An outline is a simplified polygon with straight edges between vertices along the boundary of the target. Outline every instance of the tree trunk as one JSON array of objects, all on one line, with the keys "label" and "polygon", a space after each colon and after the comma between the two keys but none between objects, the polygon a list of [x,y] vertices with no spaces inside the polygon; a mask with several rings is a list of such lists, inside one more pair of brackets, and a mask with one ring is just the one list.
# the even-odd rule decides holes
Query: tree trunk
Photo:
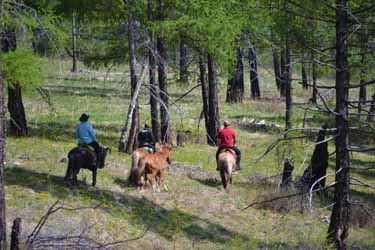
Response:
[{"label": "tree trunk", "polygon": [[205,62],[203,57],[201,55],[199,59],[199,60],[200,80],[202,93],[203,111],[205,123],[205,127],[207,140],[207,143],[211,145],[216,143],[214,141],[210,139],[210,135],[209,130],[210,126],[209,119],[209,109],[208,90],[207,79]]},{"label": "tree trunk", "polygon": [[284,77],[283,77],[285,85],[285,91],[286,111],[285,121],[286,123],[286,128],[287,130],[291,128],[292,128],[291,120],[292,112],[292,95],[291,80],[292,72],[291,59],[289,45],[287,41],[286,46],[285,53],[286,61],[284,73]]},{"label": "tree trunk", "polygon": [[22,96],[21,87],[19,84],[15,84],[12,86],[8,86],[8,110],[10,114],[10,132],[9,130],[10,135],[17,136],[26,136],[27,134],[27,122],[23,103]]},{"label": "tree trunk", "polygon": [[370,109],[368,114],[367,117],[366,121],[369,122],[373,122],[373,120],[375,113],[375,91],[372,97]]},{"label": "tree trunk", "polygon": [[317,102],[317,63],[315,61],[314,55],[312,55],[312,75],[313,85],[312,92],[311,103],[316,104]]},{"label": "tree trunk", "polygon": [[284,167],[282,177],[281,187],[284,188],[289,188],[292,182],[292,173],[294,169],[294,163],[293,161],[289,159],[285,159],[284,163]]},{"label": "tree trunk", "polygon": [[257,69],[256,52],[254,47],[250,47],[248,56],[249,58],[250,77],[251,89],[251,97],[254,99],[260,98],[261,95],[260,91],[259,82],[259,78],[258,74]]},{"label": "tree trunk", "polygon": [[240,103],[243,101],[244,93],[244,77],[243,70],[244,72],[243,63],[243,56],[241,48],[237,48],[237,52],[236,57],[237,57],[236,64],[236,68],[232,76],[228,81],[228,86],[226,102],[231,103]]},{"label": "tree trunk", "polygon": [[[150,102],[151,120],[152,131],[155,142],[160,142],[160,127],[158,115],[158,105],[157,98],[159,94],[157,90],[156,73],[156,64],[155,57],[151,48],[149,51],[149,62],[150,66],[149,71],[150,98]],[[152,0],[148,0],[147,5],[148,3],[148,18],[150,22],[154,21],[153,14],[153,9]],[[151,44],[154,44],[154,36],[152,32],[152,31],[149,33],[150,39]]]},{"label": "tree trunk", "polygon": [[[134,23],[134,19],[132,10],[130,9],[128,12],[128,41],[130,62],[129,62],[131,82],[131,100],[135,100],[134,104],[132,103],[134,106],[131,117],[130,116],[131,124],[129,133],[127,137],[120,140],[119,147],[119,152],[124,152],[131,153],[136,146],[136,135],[139,127],[138,110],[138,104],[137,97],[135,94],[137,88],[137,84],[136,65],[137,64],[136,57],[136,52]],[[133,6],[134,2],[129,0],[129,6]],[[125,143],[126,139],[128,139],[126,144],[125,148]]]},{"label": "tree trunk", "polygon": [[286,65],[285,58],[285,49],[283,48],[280,53],[280,96],[283,97],[285,96],[285,90],[286,80],[284,79],[285,77],[285,63]]},{"label": "tree trunk", "polygon": [[[160,59],[158,63],[158,78],[160,94],[161,103],[160,108],[161,135],[161,142],[171,143],[171,138],[170,117],[168,107],[169,98],[167,88],[167,79],[168,65],[167,61],[168,59],[167,54],[167,50],[165,44],[165,39],[159,35],[157,38],[157,47]],[[158,0],[158,13],[159,21],[164,20],[164,4],[163,0]]]},{"label": "tree trunk", "polygon": [[336,147],[336,169],[335,186],[334,205],[332,210],[331,219],[328,231],[328,241],[334,244],[336,248],[342,250],[347,249],[346,242],[349,231],[349,218],[350,214],[349,193],[349,168],[350,166],[348,148],[349,144],[348,113],[348,108],[347,104],[348,98],[348,88],[350,81],[350,74],[349,70],[347,49],[348,27],[348,17],[346,0],[336,0],[336,87],[336,112],[339,113],[336,117],[337,136],[335,141]]},{"label": "tree trunk", "polygon": [[301,65],[301,69],[302,81],[302,85],[303,89],[308,89],[308,82],[307,75],[306,66],[304,62]]},{"label": "tree trunk", "polygon": [[180,81],[185,84],[188,84],[188,68],[187,51],[187,39],[185,35],[183,33],[180,37]]},{"label": "tree trunk", "polygon": [[[316,142],[316,145],[308,167],[304,172],[297,184],[298,189],[302,190],[306,190],[310,188],[314,183],[322,177],[326,175],[326,171],[328,166],[328,159],[329,155],[328,150],[328,141],[323,142],[325,138],[327,126],[328,125],[324,124],[319,132]],[[318,182],[314,188],[314,189],[321,188],[325,187],[325,178]]]},{"label": "tree trunk", "polygon": [[[19,136],[23,136],[27,135],[27,122],[23,103],[22,98],[22,94],[21,87],[19,83],[15,83],[12,85],[8,85],[8,110],[10,114],[10,135]],[[2,51],[8,53],[15,50],[17,46],[16,38],[16,34],[14,30],[9,31],[5,32],[2,38]]]},{"label": "tree trunk", "polygon": [[[361,62],[360,79],[360,83],[364,83],[366,80],[366,74],[367,76],[366,67],[367,67],[366,62],[366,54],[367,56],[366,50],[366,46],[368,42],[368,36],[364,31],[361,35],[361,44],[362,42],[361,49]],[[364,85],[360,87],[359,97],[358,108],[358,119],[362,119],[362,116],[360,115],[366,104],[367,98],[367,92],[366,85]]]},{"label": "tree trunk", "polygon": [[128,110],[127,117],[124,128],[122,130],[119,142],[118,148],[119,152],[125,152],[125,147],[128,137],[130,141],[130,137],[129,135],[131,131],[131,126],[133,122],[133,116],[136,108],[138,95],[139,95],[140,88],[146,74],[147,68],[147,67],[143,69],[140,80],[138,81],[135,89],[131,98],[131,99]]},{"label": "tree trunk", "polygon": [[273,62],[275,78],[276,85],[278,90],[280,90],[281,84],[281,79],[280,66],[278,54],[277,49],[273,48],[272,50]]},{"label": "tree trunk", "polygon": [[75,14],[73,11],[72,16],[72,67],[71,72],[77,73],[77,48],[76,31],[76,21]]},{"label": "tree trunk", "polygon": [[220,126],[219,117],[218,97],[217,90],[216,67],[215,58],[212,54],[208,54],[208,105],[209,113],[208,112],[209,119],[209,128],[208,135],[210,138],[210,145],[216,145],[216,135],[218,130]]},{"label": "tree trunk", "polygon": [[[0,44],[0,58],[0,250],[6,250],[6,225],[5,202],[4,179],[4,172],[5,150],[5,143],[6,137],[5,130],[6,130],[5,126],[5,121],[4,98],[4,89],[2,71],[2,55],[1,57],[3,47],[1,42]],[[0,7],[0,17],[2,10],[0,5]]]},{"label": "tree trunk", "polygon": [[19,250],[20,237],[21,231],[21,220],[20,218],[16,218],[13,222],[12,230],[11,235],[11,241],[10,250]]}]

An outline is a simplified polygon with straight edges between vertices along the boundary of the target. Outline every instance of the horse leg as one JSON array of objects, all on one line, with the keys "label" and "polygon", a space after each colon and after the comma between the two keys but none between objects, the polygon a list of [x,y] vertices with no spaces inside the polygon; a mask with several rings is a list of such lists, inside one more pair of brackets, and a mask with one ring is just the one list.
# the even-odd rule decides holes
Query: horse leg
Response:
[{"label": "horse leg", "polygon": [[159,172],[156,174],[157,181],[156,179],[157,189],[157,190],[160,194],[160,190],[162,183],[161,171],[157,171]]},{"label": "horse leg", "polygon": [[77,176],[79,172],[79,170],[76,166],[73,170],[73,174],[72,172],[73,176],[73,181],[74,185],[78,185],[78,181]]},{"label": "horse leg", "polygon": [[97,167],[94,167],[93,171],[92,172],[92,186],[95,187],[96,183],[97,171]]},{"label": "horse leg", "polygon": [[142,175],[141,175],[138,182],[137,189],[140,189],[138,190],[143,191],[145,182],[145,177]]},{"label": "horse leg", "polygon": [[152,187],[153,191],[155,191],[155,185],[154,187],[155,183],[156,174],[154,172],[152,173],[151,174],[147,176],[150,183]]},{"label": "horse leg", "polygon": [[64,178],[65,181],[69,181],[71,179],[72,171],[72,161],[73,160],[69,159],[67,170]]},{"label": "horse leg", "polygon": [[[165,184],[164,183],[165,179],[165,173],[163,169],[160,173],[159,180],[159,187],[162,187],[162,185],[165,191],[168,192],[168,188],[167,188],[166,184]],[[165,185],[164,186],[163,185],[163,184]]]},{"label": "horse leg", "polygon": [[226,180],[227,178],[226,188],[227,192],[229,192],[231,188],[232,178],[232,176],[230,172],[229,172],[227,173],[226,174]]},{"label": "horse leg", "polygon": [[222,167],[220,170],[220,173],[222,181],[223,186],[226,190],[226,184],[227,186],[225,171]]}]

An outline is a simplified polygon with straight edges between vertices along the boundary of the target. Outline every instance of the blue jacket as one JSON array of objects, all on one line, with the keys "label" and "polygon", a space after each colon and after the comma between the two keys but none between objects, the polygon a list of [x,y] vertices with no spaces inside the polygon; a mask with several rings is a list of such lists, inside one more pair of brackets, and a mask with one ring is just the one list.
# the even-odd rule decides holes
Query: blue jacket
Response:
[{"label": "blue jacket", "polygon": [[94,141],[96,141],[96,136],[94,130],[92,126],[89,122],[82,122],[76,126],[76,135],[78,140],[78,144],[88,144]]}]

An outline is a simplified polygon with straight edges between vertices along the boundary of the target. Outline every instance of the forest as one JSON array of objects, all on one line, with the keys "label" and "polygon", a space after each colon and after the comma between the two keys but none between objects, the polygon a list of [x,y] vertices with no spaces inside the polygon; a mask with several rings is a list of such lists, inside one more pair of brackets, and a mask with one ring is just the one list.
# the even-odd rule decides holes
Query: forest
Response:
[{"label": "forest", "polygon": [[370,0],[67,0],[0,0],[0,250],[131,249],[165,250],[170,249],[261,249],[265,250],[308,249],[375,249],[375,2]]}]

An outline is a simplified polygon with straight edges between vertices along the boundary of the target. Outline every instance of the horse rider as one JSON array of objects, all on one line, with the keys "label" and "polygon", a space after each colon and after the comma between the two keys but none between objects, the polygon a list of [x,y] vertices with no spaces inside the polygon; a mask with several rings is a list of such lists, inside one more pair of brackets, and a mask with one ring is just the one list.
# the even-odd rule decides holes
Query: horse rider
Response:
[{"label": "horse rider", "polygon": [[99,144],[96,139],[96,135],[92,125],[88,122],[89,117],[90,116],[85,113],[83,113],[79,119],[80,123],[76,126],[76,135],[78,142],[78,146],[87,145],[91,146],[94,150],[96,155],[97,158],[101,152],[101,148]]},{"label": "horse rider", "polygon": [[156,151],[155,148],[155,143],[153,135],[149,125],[148,124],[144,124],[144,126],[142,130],[138,132],[138,138],[137,136],[139,148],[147,148],[147,151],[149,151],[149,153],[153,153]]},{"label": "horse rider", "polygon": [[[218,156],[221,151],[225,149],[232,149],[236,154],[236,170],[240,170],[241,168],[240,166],[241,154],[240,150],[235,146],[236,142],[236,134],[234,130],[229,127],[230,126],[230,122],[226,119],[223,123],[224,127],[218,131],[217,137],[217,141],[218,149],[216,155],[216,159],[218,162]],[[219,170],[219,166],[217,166],[217,170]]]}]

